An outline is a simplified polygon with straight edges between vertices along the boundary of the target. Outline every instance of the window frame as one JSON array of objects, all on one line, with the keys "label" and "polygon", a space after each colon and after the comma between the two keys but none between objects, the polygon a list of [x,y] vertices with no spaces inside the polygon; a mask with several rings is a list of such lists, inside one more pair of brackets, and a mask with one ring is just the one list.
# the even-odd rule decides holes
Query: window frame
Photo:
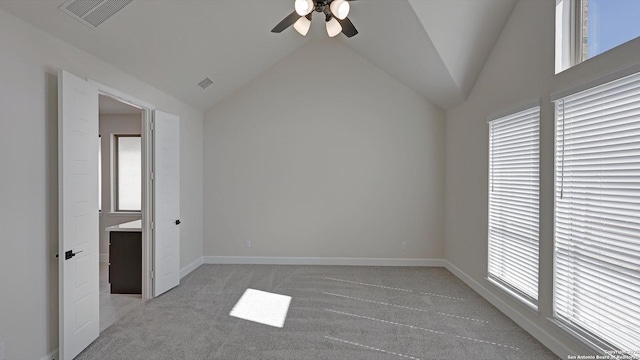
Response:
[{"label": "window frame", "polygon": [[576,58],[578,41],[576,38],[577,24],[576,17],[578,12],[575,0],[556,0],[555,39],[555,74],[558,74],[574,66],[579,63]]},{"label": "window frame", "polygon": [[538,313],[539,289],[540,284],[539,277],[540,273],[539,269],[540,251],[540,165],[541,133],[540,129],[541,123],[541,104],[539,99],[506,112],[492,116],[487,119],[489,126],[489,136],[491,137],[491,123],[495,121],[499,121],[512,116],[532,111],[537,111],[537,146],[538,150],[537,159],[538,159],[537,166],[538,177],[537,182],[537,206],[538,210],[537,219],[537,252],[538,262],[537,267],[536,296],[532,297],[512,284],[491,273],[491,234],[490,230],[491,226],[491,210],[492,176],[493,171],[492,154],[493,148],[491,138],[489,140],[488,152],[488,199],[487,203],[488,207],[487,230],[487,252],[486,279],[489,283],[510,296],[520,302],[533,312]]},{"label": "window frame", "polygon": [[138,214],[142,212],[142,210],[121,210],[119,202],[119,189],[120,185],[119,176],[119,138],[140,138],[142,145],[142,136],[139,134],[113,134],[113,164],[112,168],[113,180],[113,213],[125,214],[124,213]]}]

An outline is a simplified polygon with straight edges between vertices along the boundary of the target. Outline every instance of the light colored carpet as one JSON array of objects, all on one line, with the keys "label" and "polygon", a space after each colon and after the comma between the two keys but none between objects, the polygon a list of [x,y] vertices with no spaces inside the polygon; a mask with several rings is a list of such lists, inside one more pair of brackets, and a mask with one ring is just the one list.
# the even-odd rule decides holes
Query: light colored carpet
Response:
[{"label": "light colored carpet", "polygon": [[[550,351],[445,269],[440,268],[314,266],[216,265],[204,265],[183,279],[179,287],[134,309],[103,332],[96,341],[76,358],[80,360],[127,359],[212,359],[227,360],[238,359],[285,360],[316,359],[339,360],[418,359],[558,359]],[[231,310],[247,288],[292,296],[290,307],[283,329],[228,316]]]}]

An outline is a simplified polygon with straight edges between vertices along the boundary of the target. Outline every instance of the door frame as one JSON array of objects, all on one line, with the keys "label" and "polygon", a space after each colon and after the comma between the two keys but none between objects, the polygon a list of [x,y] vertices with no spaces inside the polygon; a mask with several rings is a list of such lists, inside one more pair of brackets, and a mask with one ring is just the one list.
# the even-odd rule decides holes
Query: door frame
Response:
[{"label": "door frame", "polygon": [[118,90],[88,78],[87,82],[95,85],[98,89],[99,95],[107,96],[142,110],[142,172],[143,176],[142,183],[142,192],[143,196],[142,207],[142,274],[142,299],[147,300],[153,298],[153,279],[152,275],[153,263],[154,237],[152,224],[153,216],[153,147],[154,140],[153,135],[153,112],[156,106],[138,99]]}]

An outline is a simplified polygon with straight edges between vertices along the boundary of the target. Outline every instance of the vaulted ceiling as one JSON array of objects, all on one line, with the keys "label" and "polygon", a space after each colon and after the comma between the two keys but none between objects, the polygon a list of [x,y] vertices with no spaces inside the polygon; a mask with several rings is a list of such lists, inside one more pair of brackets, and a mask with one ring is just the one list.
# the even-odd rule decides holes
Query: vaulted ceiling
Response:
[{"label": "vaulted ceiling", "polygon": [[[95,29],[88,27],[58,9],[65,0],[0,0],[1,8],[124,71],[202,110],[207,110],[311,39],[327,36],[319,16],[314,17],[308,37],[302,37],[292,27],[279,34],[270,33],[270,29],[293,10],[293,0],[167,0],[163,1],[135,0]],[[441,108],[446,109],[465,101],[517,0],[359,0],[352,2],[350,18],[361,33],[351,39],[341,35],[332,39],[343,43]],[[328,71],[339,64],[332,63],[330,53],[318,61],[324,66],[317,71]],[[204,90],[196,85],[207,76],[214,83]]]}]

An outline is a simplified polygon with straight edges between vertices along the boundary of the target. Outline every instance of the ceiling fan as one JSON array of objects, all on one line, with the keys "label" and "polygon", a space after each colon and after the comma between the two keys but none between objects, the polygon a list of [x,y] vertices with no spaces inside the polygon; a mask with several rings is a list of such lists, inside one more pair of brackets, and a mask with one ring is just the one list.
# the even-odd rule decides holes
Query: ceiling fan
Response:
[{"label": "ceiling fan", "polygon": [[350,6],[349,1],[355,0],[295,0],[294,6],[295,10],[274,27],[271,31],[275,33],[279,33],[292,25],[301,35],[306,36],[310,28],[312,16],[314,10],[325,15],[326,28],[329,37],[333,37],[342,32],[349,38],[354,36],[359,33],[347,16],[350,10]]}]

